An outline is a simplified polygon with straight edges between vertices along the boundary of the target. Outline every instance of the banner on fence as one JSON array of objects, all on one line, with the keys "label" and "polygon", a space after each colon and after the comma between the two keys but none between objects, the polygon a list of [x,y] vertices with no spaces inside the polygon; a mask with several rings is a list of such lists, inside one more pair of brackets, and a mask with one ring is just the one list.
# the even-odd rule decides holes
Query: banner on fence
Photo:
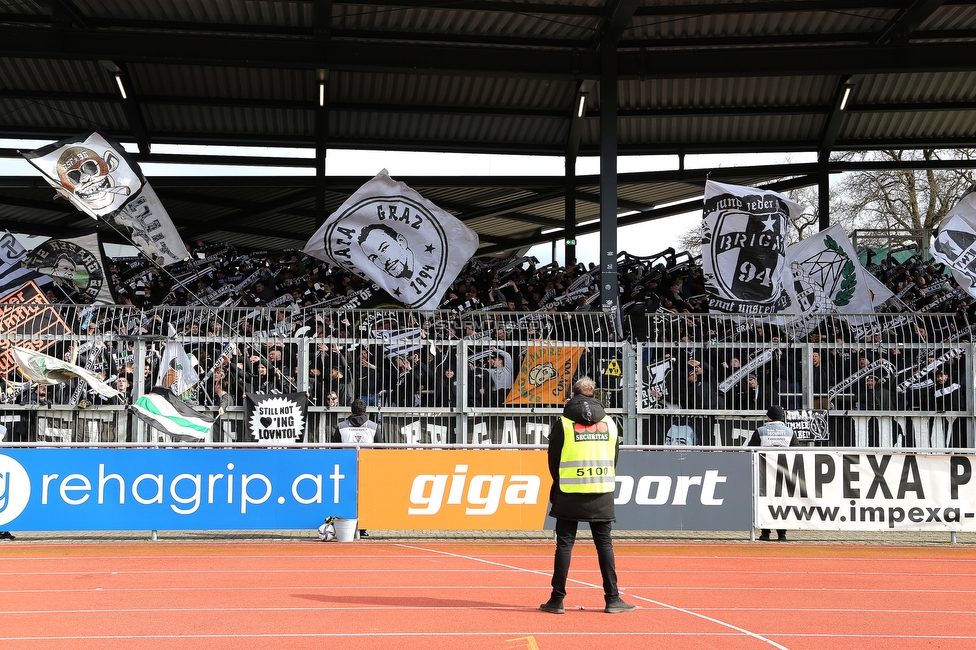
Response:
[{"label": "banner on fence", "polygon": [[755,467],[755,526],[760,528],[863,531],[915,530],[976,531],[976,475],[973,471],[975,456],[795,451],[757,452]]},{"label": "banner on fence", "polygon": [[362,449],[360,453],[359,525],[364,528],[404,530],[541,530],[545,519],[551,482],[548,469],[546,452],[537,450],[412,450]]},{"label": "banner on fence", "polygon": [[303,440],[304,433],[307,420],[308,398],[305,393],[279,394],[246,393],[245,412],[245,419],[249,436],[257,441],[281,443],[287,445],[294,444]]},{"label": "banner on fence", "polygon": [[356,450],[297,449],[286,452],[267,449],[229,450],[197,449],[47,449],[12,449],[0,454],[0,529],[15,531],[106,530],[226,530],[315,529],[328,515],[356,518]]},{"label": "banner on fence", "polygon": [[20,288],[0,298],[0,307],[4,316],[0,320],[0,351],[0,375],[8,377],[16,362],[8,352],[14,342],[23,347],[39,351],[47,350],[61,338],[71,334],[71,329],[54,308],[47,306],[49,303],[45,293],[31,280]]}]

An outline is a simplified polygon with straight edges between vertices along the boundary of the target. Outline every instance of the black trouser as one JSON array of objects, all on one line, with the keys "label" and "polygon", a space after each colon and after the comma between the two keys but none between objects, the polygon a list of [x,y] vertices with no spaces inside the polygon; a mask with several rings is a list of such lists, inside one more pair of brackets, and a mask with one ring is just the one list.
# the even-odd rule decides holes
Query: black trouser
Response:
[{"label": "black trouser", "polygon": [[[579,522],[569,520],[557,519],[555,527],[556,543],[552,581],[552,597],[562,600],[566,594],[566,583]],[[619,597],[611,535],[612,526],[610,521],[590,522],[589,523],[597,552],[606,603],[613,602]]]}]

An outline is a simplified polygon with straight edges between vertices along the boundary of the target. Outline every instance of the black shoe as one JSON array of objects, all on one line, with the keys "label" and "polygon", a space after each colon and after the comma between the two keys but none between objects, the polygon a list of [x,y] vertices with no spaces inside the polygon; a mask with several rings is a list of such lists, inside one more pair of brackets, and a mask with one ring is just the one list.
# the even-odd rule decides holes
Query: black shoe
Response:
[{"label": "black shoe", "polygon": [[360,530],[359,533],[359,537],[362,539],[369,538],[369,533],[365,530]]},{"label": "black shoe", "polygon": [[777,541],[782,542],[788,541],[787,540],[786,534],[785,532],[783,533],[778,533],[777,537]]},{"label": "black shoe", "polygon": [[770,535],[768,531],[763,531],[765,532],[762,532],[758,539],[761,541],[770,541]]},{"label": "black shoe", "polygon": [[617,599],[607,604],[604,611],[609,614],[631,612],[636,610],[636,606],[625,602],[618,597]]},{"label": "black shoe", "polygon": [[14,535],[7,531],[0,531],[0,539],[3,539],[12,540],[16,539]]},{"label": "black shoe", "polygon": [[565,611],[562,599],[550,598],[547,602],[540,605],[539,609],[545,612],[556,614],[564,614]]}]

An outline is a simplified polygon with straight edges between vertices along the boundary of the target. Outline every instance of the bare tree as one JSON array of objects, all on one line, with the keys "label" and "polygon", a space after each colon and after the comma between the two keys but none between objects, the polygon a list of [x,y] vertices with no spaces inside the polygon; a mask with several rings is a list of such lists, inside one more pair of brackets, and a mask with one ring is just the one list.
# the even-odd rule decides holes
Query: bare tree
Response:
[{"label": "bare tree", "polygon": [[[976,180],[973,169],[930,169],[926,170],[894,169],[881,171],[861,171],[848,173],[840,184],[838,200],[832,203],[832,213],[849,220],[860,228],[919,231],[933,230],[964,193]],[[860,152],[844,154],[843,158],[851,160],[880,160],[893,163],[921,160],[930,161],[973,158],[974,150],[961,150],[947,151],[926,149],[922,150],[887,150],[868,153]]]},{"label": "bare tree", "polygon": [[682,234],[677,236],[677,245],[676,247],[678,251],[688,251],[694,257],[700,256],[702,251],[703,221],[699,218],[696,225],[690,228]]}]

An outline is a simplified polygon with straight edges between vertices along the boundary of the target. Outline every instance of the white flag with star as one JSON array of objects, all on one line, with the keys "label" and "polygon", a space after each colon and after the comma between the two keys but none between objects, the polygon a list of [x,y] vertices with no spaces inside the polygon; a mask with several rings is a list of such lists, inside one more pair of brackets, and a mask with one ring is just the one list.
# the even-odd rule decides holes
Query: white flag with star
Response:
[{"label": "white flag with star", "polygon": [[710,311],[739,314],[773,314],[789,306],[790,301],[786,285],[789,278],[786,257],[788,216],[799,215],[803,208],[783,195],[773,191],[706,181],[703,216],[702,263]]},{"label": "white flag with star", "polygon": [[480,245],[477,234],[452,215],[438,207],[402,182],[395,182],[384,170],[357,190],[323,225],[312,237],[304,248],[305,253],[370,279],[405,306],[418,309],[434,309],[439,306],[441,297]]}]

